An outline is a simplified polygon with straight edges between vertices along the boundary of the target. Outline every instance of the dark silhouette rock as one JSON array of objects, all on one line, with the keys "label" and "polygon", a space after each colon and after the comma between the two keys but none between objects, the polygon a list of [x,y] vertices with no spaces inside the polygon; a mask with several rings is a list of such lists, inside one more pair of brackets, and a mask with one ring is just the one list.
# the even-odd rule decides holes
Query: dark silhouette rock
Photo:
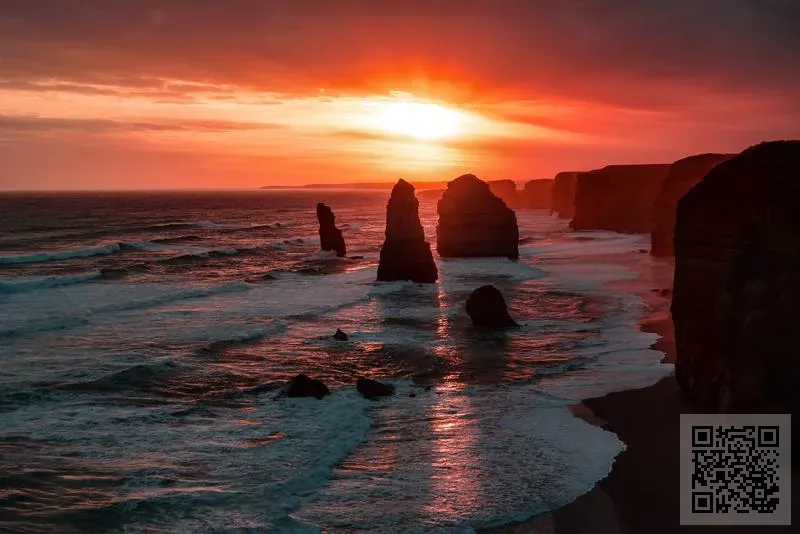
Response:
[{"label": "dark silhouette rock", "polygon": [[556,175],[554,180],[551,201],[551,213],[556,213],[560,219],[571,219],[574,214],[574,202],[577,179],[577,172],[561,172]]},{"label": "dark silhouette rock", "polygon": [[429,243],[425,241],[424,231],[419,219],[418,210],[419,203],[415,195],[413,186],[401,178],[393,188],[387,207],[387,218],[384,242],[381,251],[377,277],[378,281],[394,281],[401,280],[422,283],[434,283],[438,277],[438,270],[435,264]]},{"label": "dark silhouette rock", "polygon": [[[704,410],[727,413],[783,413],[800,414],[800,346],[797,339],[800,328],[800,227],[800,141],[778,141],[759,144],[716,166],[678,202],[675,232],[675,274],[671,310],[675,328],[676,350],[676,377],[685,394]],[[795,429],[793,441],[800,437]]]},{"label": "dark silhouette rock", "polygon": [[667,164],[655,165],[614,165],[583,173],[578,173],[574,204],[575,209],[571,227],[576,230],[607,230],[628,233],[648,233],[652,230],[656,197],[671,166]]},{"label": "dark silhouette rock", "polygon": [[732,157],[732,154],[702,154],[688,157],[677,161],[673,163],[667,176],[663,182],[655,203],[654,227],[651,233],[651,251],[654,256],[665,257],[670,257],[674,255],[674,247],[673,242],[677,202],[716,165]]},{"label": "dark silhouette rock", "polygon": [[333,334],[334,339],[341,341],[346,341],[349,339],[348,335],[341,330],[342,329],[337,329],[337,330],[334,335]]},{"label": "dark silhouette rock", "polygon": [[508,179],[500,180],[487,181],[490,191],[496,196],[505,202],[508,207],[513,209],[520,207],[520,198],[515,181]]},{"label": "dark silhouette rock", "polygon": [[550,179],[538,179],[525,182],[524,188],[521,194],[521,207],[531,209],[551,209],[554,184],[554,180]]},{"label": "dark silhouette rock", "polygon": [[363,377],[359,377],[357,380],[356,387],[359,392],[366,398],[371,399],[377,399],[375,398],[390,396],[394,394],[395,390],[393,386],[387,384]]},{"label": "dark silhouette rock", "polygon": [[491,285],[485,285],[473,291],[466,301],[466,310],[475,325],[479,326],[496,327],[509,327],[518,325],[509,315],[505,301],[500,291],[495,287]]},{"label": "dark silhouette rock", "polygon": [[487,184],[471,174],[466,174],[448,183],[448,187],[438,204],[437,250],[442,257],[500,257],[519,258],[518,248],[519,234],[515,213],[499,198],[493,194]]},{"label": "dark silhouette rock", "polygon": [[316,208],[319,225],[319,230],[321,250],[326,251],[336,251],[338,257],[344,257],[346,254],[346,245],[341,231],[335,225],[335,216],[330,208],[323,203],[318,203]]},{"label": "dark silhouette rock", "polygon": [[288,397],[313,397],[321,400],[326,395],[330,394],[328,387],[320,380],[313,379],[304,374],[299,374],[291,379],[284,391],[284,395]]}]

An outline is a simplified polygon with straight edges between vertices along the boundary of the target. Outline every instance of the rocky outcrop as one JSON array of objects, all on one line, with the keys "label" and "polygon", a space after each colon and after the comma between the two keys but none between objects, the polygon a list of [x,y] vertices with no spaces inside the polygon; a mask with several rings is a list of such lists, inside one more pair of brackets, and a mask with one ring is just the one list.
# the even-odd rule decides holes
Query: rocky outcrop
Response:
[{"label": "rocky outcrop", "polygon": [[478,326],[495,327],[512,327],[518,325],[509,315],[505,301],[500,291],[495,287],[491,285],[485,285],[473,291],[466,301],[466,310],[474,325]]},{"label": "rocky outcrop", "polygon": [[321,400],[326,395],[330,394],[330,390],[322,381],[311,378],[304,374],[299,374],[291,379],[284,390],[283,394],[288,397],[313,397]]},{"label": "rocky outcrop", "polygon": [[401,178],[393,188],[387,207],[387,218],[384,243],[381,250],[377,279],[381,281],[392,281],[403,280],[421,283],[434,283],[438,277],[438,271],[433,258],[429,243],[425,241],[424,231],[419,219],[418,210],[419,203],[415,196],[414,187]]},{"label": "rocky outcrop", "polygon": [[673,163],[667,176],[663,182],[654,206],[654,225],[651,234],[651,253],[656,256],[663,257],[670,257],[674,255],[674,248],[673,241],[675,222],[675,217],[678,201],[715,166],[733,156],[732,154],[702,154],[688,157],[677,161]]},{"label": "rocky outcrop", "polygon": [[675,236],[675,273],[671,311],[675,327],[677,360],[676,377],[684,392],[704,410],[732,413],[800,413],[800,348],[797,337],[800,327],[800,213],[796,205],[800,196],[800,141],[780,141],[757,145],[716,166],[678,202]]},{"label": "rocky outcrop", "polygon": [[515,213],[499,198],[493,194],[487,184],[472,174],[466,174],[450,182],[447,189],[438,203],[437,250],[442,257],[504,257],[515,258],[519,256],[518,247],[519,233]]},{"label": "rocky outcrop", "polygon": [[337,329],[333,336],[333,338],[339,341],[347,341],[349,340],[349,336],[344,332],[340,329]]},{"label": "rocky outcrop", "polygon": [[336,251],[338,257],[343,257],[346,255],[346,245],[341,231],[335,225],[335,216],[330,208],[323,203],[318,203],[316,208],[319,225],[320,244],[323,251]]},{"label": "rocky outcrop", "polygon": [[531,209],[551,209],[554,184],[554,180],[550,179],[538,179],[525,182],[524,188],[521,194],[521,207]]},{"label": "rocky outcrop", "polygon": [[509,207],[513,209],[520,207],[520,197],[516,184],[513,180],[507,179],[505,180],[498,180],[486,181],[492,193],[503,201]]},{"label": "rocky outcrop", "polygon": [[583,173],[578,173],[577,179],[574,205],[575,209],[571,227],[576,230],[607,230],[628,233],[648,233],[652,230],[654,206],[657,195],[670,167],[667,163],[656,165],[614,165]]},{"label": "rocky outcrop", "polygon": [[574,214],[574,202],[577,179],[577,172],[561,172],[555,176],[553,185],[551,201],[551,213],[556,213],[560,219],[571,219]]},{"label": "rocky outcrop", "polygon": [[363,377],[359,377],[357,380],[356,387],[359,393],[366,398],[373,400],[382,397],[390,396],[394,394],[395,390],[393,386],[387,384]]}]

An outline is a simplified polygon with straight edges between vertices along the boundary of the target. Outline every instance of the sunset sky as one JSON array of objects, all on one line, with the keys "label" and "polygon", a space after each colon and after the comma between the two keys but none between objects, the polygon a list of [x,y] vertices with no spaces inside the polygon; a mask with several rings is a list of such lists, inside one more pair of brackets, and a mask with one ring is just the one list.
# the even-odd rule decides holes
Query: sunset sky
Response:
[{"label": "sunset sky", "polygon": [[527,0],[227,0],[3,0],[0,4],[0,189],[94,189],[244,187],[330,182],[381,181],[404,177],[415,180],[446,180],[468,171],[489,179],[552,177],[557,171],[590,169],[611,163],[669,162],[694,152],[735,152],[761,140],[800,137],[800,2],[793,0],[569,0],[546,2]]}]

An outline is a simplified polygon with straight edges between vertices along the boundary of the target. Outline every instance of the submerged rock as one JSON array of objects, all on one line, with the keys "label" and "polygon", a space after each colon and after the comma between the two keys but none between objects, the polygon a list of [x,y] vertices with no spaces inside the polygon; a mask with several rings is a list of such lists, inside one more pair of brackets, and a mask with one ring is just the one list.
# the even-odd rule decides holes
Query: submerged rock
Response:
[{"label": "submerged rock", "polygon": [[425,241],[424,231],[419,219],[418,210],[419,203],[414,193],[414,187],[401,178],[393,188],[387,207],[387,217],[385,239],[380,254],[380,260],[377,276],[377,281],[411,281],[419,283],[434,283],[438,278],[438,270],[434,261],[429,242]]},{"label": "submerged rock", "polygon": [[551,209],[554,185],[554,180],[550,179],[535,179],[525,183],[524,188],[521,194],[521,207],[531,209]]},{"label": "submerged rock", "polygon": [[679,200],[712,169],[721,162],[731,158],[733,154],[699,154],[682,159],[673,163],[667,176],[663,182],[654,206],[654,225],[651,235],[651,251],[654,256],[665,257],[670,257],[674,255],[674,246],[673,242],[677,205]]},{"label": "submerged rock", "polygon": [[551,199],[551,213],[557,214],[559,218],[566,219],[571,219],[574,214],[574,202],[577,179],[577,172],[561,172],[556,175],[554,180]]},{"label": "submerged rock", "polygon": [[334,339],[341,341],[346,341],[349,339],[348,335],[341,330],[342,329],[337,329],[337,330],[333,336]]},{"label": "submerged rock", "polygon": [[652,165],[614,165],[583,173],[578,173],[574,205],[575,209],[571,227],[576,230],[607,230],[625,233],[649,233],[652,229],[654,206],[657,195],[670,167],[667,163]]},{"label": "submerged rock", "polygon": [[330,207],[322,203],[318,203],[316,208],[319,225],[319,230],[321,250],[326,251],[336,251],[337,257],[344,257],[346,254],[346,245],[341,230],[335,227],[335,216]]},{"label": "submerged rock", "polygon": [[800,141],[779,141],[759,144],[716,166],[678,202],[675,232],[675,274],[671,310],[675,327],[676,349],[676,377],[684,392],[704,410],[731,413],[783,413],[800,414],[800,348],[797,334],[800,330],[800,211]]},{"label": "submerged rock", "polygon": [[519,234],[515,213],[499,198],[493,194],[487,184],[472,174],[466,174],[448,183],[448,187],[438,204],[437,250],[442,257],[501,257],[518,258],[519,254],[518,248]]},{"label": "submerged rock", "polygon": [[491,285],[485,285],[473,291],[466,301],[466,310],[475,325],[479,326],[496,327],[510,327],[518,325],[509,315],[505,301],[500,291],[495,287]]},{"label": "submerged rock", "polygon": [[326,395],[330,394],[330,390],[322,381],[311,378],[304,374],[299,374],[291,379],[284,391],[284,395],[288,397],[314,397],[321,400]]},{"label": "submerged rock", "polygon": [[372,399],[389,396],[393,395],[395,391],[394,386],[363,377],[358,377],[356,385],[357,389],[365,398]]}]

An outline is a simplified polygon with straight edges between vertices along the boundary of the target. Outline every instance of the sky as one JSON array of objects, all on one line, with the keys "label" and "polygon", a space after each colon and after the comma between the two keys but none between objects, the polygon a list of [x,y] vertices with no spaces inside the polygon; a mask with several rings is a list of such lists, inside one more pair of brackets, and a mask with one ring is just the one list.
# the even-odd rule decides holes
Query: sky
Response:
[{"label": "sky", "polygon": [[451,179],[468,171],[486,179],[551,177],[559,171],[592,169],[608,164],[669,162],[699,152],[736,152],[763,140],[800,138],[800,2],[793,0],[562,0],[554,3],[525,0],[226,0],[3,0],[0,4],[0,189],[123,189],[249,187],[335,182]]}]

